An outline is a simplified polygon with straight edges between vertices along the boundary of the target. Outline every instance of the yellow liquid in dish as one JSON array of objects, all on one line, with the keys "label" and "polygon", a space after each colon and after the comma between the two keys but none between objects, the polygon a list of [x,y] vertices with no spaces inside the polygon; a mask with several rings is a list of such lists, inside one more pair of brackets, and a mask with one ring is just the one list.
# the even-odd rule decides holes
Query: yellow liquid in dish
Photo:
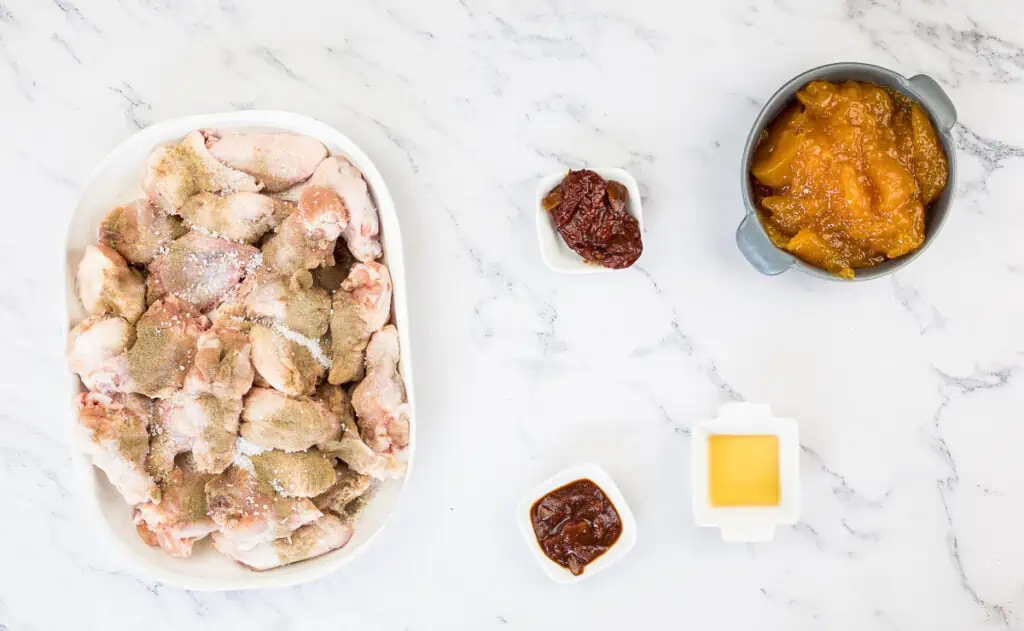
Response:
[{"label": "yellow liquid in dish", "polygon": [[746,506],[765,506],[778,505],[780,501],[779,449],[777,435],[712,435],[708,437],[709,483],[709,497],[712,505],[725,507]]}]

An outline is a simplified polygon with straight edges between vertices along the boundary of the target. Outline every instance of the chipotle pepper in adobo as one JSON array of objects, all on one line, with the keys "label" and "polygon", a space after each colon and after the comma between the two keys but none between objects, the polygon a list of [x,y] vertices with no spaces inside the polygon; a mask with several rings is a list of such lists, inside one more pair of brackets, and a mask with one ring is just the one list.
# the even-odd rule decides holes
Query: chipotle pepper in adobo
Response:
[{"label": "chipotle pepper in adobo", "polygon": [[638,221],[626,211],[628,192],[623,185],[613,181],[607,181],[595,172],[588,170],[574,171],[570,170],[561,183],[544,198],[543,207],[550,213],[556,229],[569,247],[589,262],[613,269],[629,267],[637,260],[642,252],[642,241]]},{"label": "chipotle pepper in adobo", "polygon": [[608,550],[618,539],[622,532],[622,522],[616,509],[602,489],[589,479],[580,479],[552,491],[535,502],[531,508],[530,517],[537,540],[546,556],[576,575],[582,574],[586,566]]}]

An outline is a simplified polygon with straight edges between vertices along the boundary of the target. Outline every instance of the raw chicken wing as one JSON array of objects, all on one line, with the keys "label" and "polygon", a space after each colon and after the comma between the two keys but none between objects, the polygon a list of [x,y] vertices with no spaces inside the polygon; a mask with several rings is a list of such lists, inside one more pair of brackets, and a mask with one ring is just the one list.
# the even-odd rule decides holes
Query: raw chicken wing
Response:
[{"label": "raw chicken wing", "polygon": [[146,194],[163,213],[175,214],[191,196],[204,191],[214,193],[259,192],[263,185],[250,175],[224,165],[210,154],[203,133],[199,131],[192,131],[177,146],[160,146],[150,154],[146,171],[142,180],[142,188]]},{"label": "raw chicken wing", "polygon": [[319,391],[320,398],[341,424],[341,435],[334,439],[323,442],[318,445],[321,451],[340,459],[355,471],[380,480],[403,477],[407,467],[405,462],[398,459],[390,453],[379,453],[370,448],[360,435],[348,394],[340,386],[325,384]]},{"label": "raw chicken wing", "polygon": [[116,207],[105,216],[99,227],[99,241],[117,251],[130,263],[137,265],[148,265],[169,243],[187,232],[180,218],[158,212],[155,206],[146,198],[140,198],[122,206]]},{"label": "raw chicken wing", "polygon": [[182,391],[158,403],[148,468],[157,479],[163,480],[171,473],[176,455],[191,450],[196,469],[201,472],[215,474],[224,471],[235,459],[235,444],[239,426],[239,417],[242,407],[240,399],[220,399],[208,394],[196,395]]},{"label": "raw chicken wing", "polygon": [[184,388],[187,392],[196,394],[207,393],[219,398],[227,399],[231,398],[239,399],[253,386],[254,370],[251,358],[251,346],[248,335],[234,328],[214,327],[201,334],[197,341],[197,350],[192,368],[185,377]]},{"label": "raw chicken wing", "polygon": [[339,290],[335,293],[330,326],[332,341],[332,365],[328,379],[331,384],[340,384],[359,379],[363,373],[363,353],[372,334],[384,326],[390,314],[392,291],[391,277],[387,267],[378,262],[355,264]]},{"label": "raw chicken wing", "polygon": [[277,390],[296,396],[310,394],[315,390],[318,381],[323,377],[325,370],[319,361],[327,361],[319,347],[319,340],[305,339],[295,333],[279,327],[273,329],[260,325],[253,325],[249,333],[252,344],[252,360],[258,373]]},{"label": "raw chicken wing", "polygon": [[192,367],[195,356],[197,338],[210,325],[206,318],[172,296],[153,303],[140,320],[136,328],[136,342],[126,353],[111,360],[107,390],[127,392],[137,392],[153,398],[166,398],[181,388],[188,370]]},{"label": "raw chicken wing", "polygon": [[248,293],[245,304],[247,313],[250,317],[261,317],[271,319],[304,336],[312,338],[319,338],[327,332],[331,306],[331,299],[326,290],[313,286],[313,278],[309,271],[301,270],[294,273],[291,277],[279,276],[262,281],[257,281],[254,289]]},{"label": "raw chicken wing", "polygon": [[288,452],[277,450],[270,450],[250,456],[257,478],[270,484],[279,495],[286,497],[301,497],[312,498],[328,490],[336,482],[336,474],[331,459],[314,448],[300,452]]},{"label": "raw chicken wing", "polygon": [[340,421],[322,402],[307,398],[292,398],[271,389],[253,388],[245,398],[240,433],[245,440],[259,447],[293,452],[302,451],[314,445],[336,439],[340,432]]},{"label": "raw chicken wing", "polygon": [[405,400],[404,384],[397,368],[399,357],[399,342],[397,329],[391,324],[374,334],[367,348],[366,359],[367,377],[353,390],[352,401],[363,438],[376,451],[384,453],[405,447],[409,441],[409,407]]},{"label": "raw chicken wing", "polygon": [[206,192],[191,196],[178,211],[190,226],[197,226],[224,238],[253,244],[268,231],[279,224],[292,210],[290,205],[259,193],[243,192],[222,196]]},{"label": "raw chicken wing", "polygon": [[219,533],[213,535],[214,546],[218,551],[231,557],[243,565],[255,570],[266,570],[316,557],[340,548],[348,543],[354,532],[353,526],[334,515],[325,515],[314,523],[299,528],[287,538],[262,543],[252,548],[246,548],[235,545],[229,538]]},{"label": "raw chicken wing", "polygon": [[206,130],[207,146],[213,156],[228,166],[250,174],[263,183],[267,192],[282,191],[300,182],[307,180],[327,154],[326,148],[318,141],[307,136],[285,133],[246,133]]},{"label": "raw chicken wing", "polygon": [[83,305],[89,314],[96,315],[111,313],[124,317],[128,322],[135,323],[145,310],[145,288],[141,274],[128,266],[124,258],[110,247],[101,244],[87,247],[77,271],[77,290]]},{"label": "raw chicken wing", "polygon": [[128,503],[133,505],[149,501],[160,501],[159,489],[146,470],[145,463],[149,449],[149,435],[148,428],[152,415],[152,402],[143,396],[132,394],[115,394],[110,396],[100,393],[79,393],[76,401],[78,410],[78,430],[86,453],[91,456],[93,464],[102,470]]},{"label": "raw chicken wing", "polygon": [[110,361],[125,352],[135,340],[135,330],[128,322],[119,316],[109,315],[105,316],[91,316],[74,327],[68,337],[67,353],[69,369],[79,375],[83,383],[88,389],[112,392],[117,390],[111,383],[117,376],[110,371],[117,371],[116,362]]},{"label": "raw chicken wing", "polygon": [[254,247],[219,238],[196,231],[192,231],[171,243],[166,252],[156,258],[150,266],[150,275],[147,280],[147,296],[150,302],[170,294],[193,305],[197,309],[204,312],[217,305],[241,280],[246,274],[254,271],[260,262],[260,252]]},{"label": "raw chicken wing", "polygon": [[304,189],[298,200],[298,209],[285,219],[263,246],[263,261],[268,268],[280,274],[289,275],[301,269],[311,269],[324,264],[332,264],[331,256],[337,240],[349,221],[349,213],[341,199],[329,188],[311,186]]},{"label": "raw chicken wing", "polygon": [[327,490],[313,499],[315,505],[322,511],[328,511],[338,514],[344,514],[346,507],[369,490],[371,483],[371,477],[359,473],[343,463],[339,463],[335,468],[336,476],[336,482]]},{"label": "raw chicken wing", "polygon": [[216,530],[217,526],[208,515],[205,489],[206,483],[214,476],[198,472],[190,456],[179,458],[179,463],[160,486],[160,503],[150,502],[136,506],[133,518],[140,536],[151,545],[158,545],[174,557],[187,557],[191,555],[194,543]]}]

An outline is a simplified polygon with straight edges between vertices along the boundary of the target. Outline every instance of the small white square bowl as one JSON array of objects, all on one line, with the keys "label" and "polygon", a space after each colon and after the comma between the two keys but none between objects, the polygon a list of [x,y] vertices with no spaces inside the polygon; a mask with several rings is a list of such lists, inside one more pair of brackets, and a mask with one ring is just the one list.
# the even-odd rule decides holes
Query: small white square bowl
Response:
[{"label": "small white square bowl", "polygon": [[[798,521],[800,512],[799,440],[797,423],[793,420],[773,417],[769,405],[756,403],[731,403],[722,406],[716,419],[695,424],[692,434],[692,492],[694,517],[697,525],[703,527],[719,527],[723,540],[731,542],[766,542],[774,538],[776,524],[793,524]],[[737,435],[773,435],[777,437],[779,446],[780,503],[776,506],[720,507],[712,506],[709,495],[709,463],[708,458],[709,436],[722,434]]]},{"label": "small white square bowl", "polygon": [[[542,258],[547,266],[554,271],[565,274],[584,274],[619,271],[588,262],[567,246],[555,227],[549,212],[544,209],[543,200],[562,180],[567,174],[569,170],[562,170],[543,178],[538,185],[536,195],[537,233]],[[606,180],[618,182],[627,189],[626,211],[638,221],[641,237],[643,239],[643,218],[640,192],[635,178],[622,168],[589,168]]]},{"label": "small white square bowl", "polygon": [[[595,463],[586,463],[570,467],[549,478],[534,488],[523,497],[517,508],[516,519],[529,548],[547,575],[555,582],[565,584],[577,583],[598,573],[622,558],[632,549],[636,542],[636,521],[620,491],[606,471]],[[566,568],[556,563],[545,554],[538,541],[532,525],[530,512],[534,503],[552,491],[580,479],[589,479],[601,489],[611,502],[618,513],[622,526],[622,530],[618,539],[606,552],[587,565],[581,575],[574,575]]]}]

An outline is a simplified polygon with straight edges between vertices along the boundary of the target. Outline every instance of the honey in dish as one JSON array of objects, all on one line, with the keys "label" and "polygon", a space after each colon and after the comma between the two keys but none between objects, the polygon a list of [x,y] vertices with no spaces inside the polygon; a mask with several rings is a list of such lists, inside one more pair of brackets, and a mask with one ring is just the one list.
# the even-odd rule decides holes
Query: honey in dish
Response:
[{"label": "honey in dish", "polygon": [[839,84],[814,80],[796,94],[797,102],[781,113],[761,135],[751,169],[761,221],[773,243],[809,263],[846,278],[853,278],[855,269],[868,267],[911,253],[924,243],[927,207],[939,197],[948,181],[948,161],[931,121],[921,106],[902,94],[867,83],[849,81]]},{"label": "honey in dish", "polygon": [[777,435],[733,435],[724,434],[708,436],[709,486],[710,505],[720,507],[759,506],[774,506],[780,503],[779,445]]}]

